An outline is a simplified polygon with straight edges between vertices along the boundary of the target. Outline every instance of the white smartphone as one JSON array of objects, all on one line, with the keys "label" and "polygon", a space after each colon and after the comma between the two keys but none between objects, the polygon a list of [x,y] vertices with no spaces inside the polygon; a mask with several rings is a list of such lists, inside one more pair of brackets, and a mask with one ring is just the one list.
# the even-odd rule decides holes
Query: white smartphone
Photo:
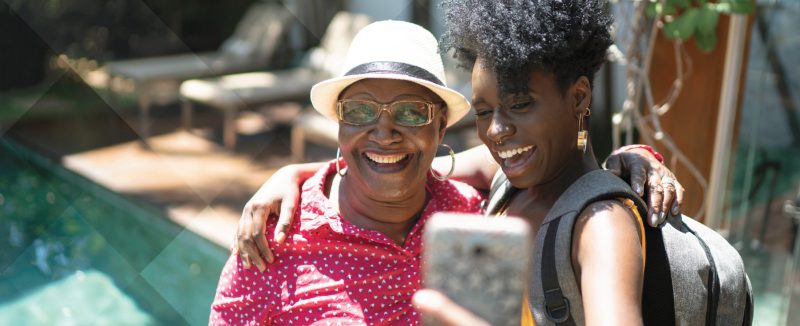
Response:
[{"label": "white smartphone", "polygon": [[[438,290],[460,305],[493,325],[519,325],[520,321],[523,295],[528,283],[533,241],[528,223],[519,218],[509,217],[496,218],[479,215],[448,213],[437,213],[426,223],[423,246],[423,267],[424,287]],[[435,322],[423,316],[426,325],[437,325]]]}]

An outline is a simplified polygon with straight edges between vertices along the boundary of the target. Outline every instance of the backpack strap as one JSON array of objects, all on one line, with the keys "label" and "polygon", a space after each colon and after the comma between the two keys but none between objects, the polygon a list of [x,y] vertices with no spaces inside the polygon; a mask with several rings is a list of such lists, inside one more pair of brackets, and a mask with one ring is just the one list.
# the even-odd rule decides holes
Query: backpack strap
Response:
[{"label": "backpack strap", "polygon": [[534,260],[534,279],[542,282],[530,282],[531,303],[537,325],[581,325],[585,323],[581,298],[571,260],[571,252],[572,232],[576,218],[587,205],[602,200],[621,198],[628,198],[634,201],[642,216],[646,213],[644,203],[630,188],[625,182],[612,174],[602,170],[596,170],[586,174],[573,183],[558,199],[545,218],[537,236],[537,251]]},{"label": "backpack strap", "polygon": [[556,219],[548,225],[544,240],[546,248],[542,251],[541,270],[541,280],[545,303],[544,308],[545,316],[557,325],[571,326],[575,324],[570,312],[570,302],[563,293],[559,280],[555,255],[556,255],[555,244],[560,222],[563,219]]},{"label": "backpack strap", "polygon": [[489,197],[484,208],[485,216],[491,216],[495,215],[508,204],[511,198],[519,189],[513,187],[505,174],[499,170],[493,178]]}]

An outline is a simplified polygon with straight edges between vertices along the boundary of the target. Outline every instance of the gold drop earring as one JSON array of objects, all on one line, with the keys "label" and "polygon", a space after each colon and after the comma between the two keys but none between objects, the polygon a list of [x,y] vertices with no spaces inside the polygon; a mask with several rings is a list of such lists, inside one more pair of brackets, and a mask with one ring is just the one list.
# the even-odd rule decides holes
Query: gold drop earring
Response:
[{"label": "gold drop earring", "polygon": [[577,148],[584,153],[586,152],[588,136],[588,131],[583,129],[583,123],[584,117],[590,116],[591,112],[590,108],[588,106],[584,113],[579,117],[579,121],[577,141]]}]

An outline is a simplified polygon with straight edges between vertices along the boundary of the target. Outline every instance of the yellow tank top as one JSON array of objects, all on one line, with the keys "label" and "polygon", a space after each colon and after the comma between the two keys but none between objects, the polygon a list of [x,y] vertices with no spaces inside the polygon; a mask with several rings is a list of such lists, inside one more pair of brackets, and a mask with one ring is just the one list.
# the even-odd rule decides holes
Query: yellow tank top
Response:
[{"label": "yellow tank top", "polygon": [[[642,256],[642,260],[643,272],[644,268],[646,259],[646,240],[645,238],[643,221],[634,203],[631,199],[625,198],[618,198],[622,203],[632,211],[639,225],[641,244]],[[529,303],[527,293],[523,299],[521,315],[521,326],[535,326],[535,322],[533,318]]]}]

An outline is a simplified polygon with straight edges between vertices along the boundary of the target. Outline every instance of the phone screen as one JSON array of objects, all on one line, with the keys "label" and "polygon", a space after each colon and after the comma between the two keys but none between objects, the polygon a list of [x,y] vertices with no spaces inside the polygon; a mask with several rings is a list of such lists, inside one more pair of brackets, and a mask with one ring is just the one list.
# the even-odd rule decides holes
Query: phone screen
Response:
[{"label": "phone screen", "polygon": [[[529,278],[529,268],[532,252],[532,241],[528,224],[524,220],[512,217],[492,218],[479,215],[440,213],[433,216],[427,223],[424,240],[423,266],[425,287],[441,291],[457,303],[493,325],[519,325],[524,292]],[[430,320],[426,320],[426,325],[437,325]]]}]

